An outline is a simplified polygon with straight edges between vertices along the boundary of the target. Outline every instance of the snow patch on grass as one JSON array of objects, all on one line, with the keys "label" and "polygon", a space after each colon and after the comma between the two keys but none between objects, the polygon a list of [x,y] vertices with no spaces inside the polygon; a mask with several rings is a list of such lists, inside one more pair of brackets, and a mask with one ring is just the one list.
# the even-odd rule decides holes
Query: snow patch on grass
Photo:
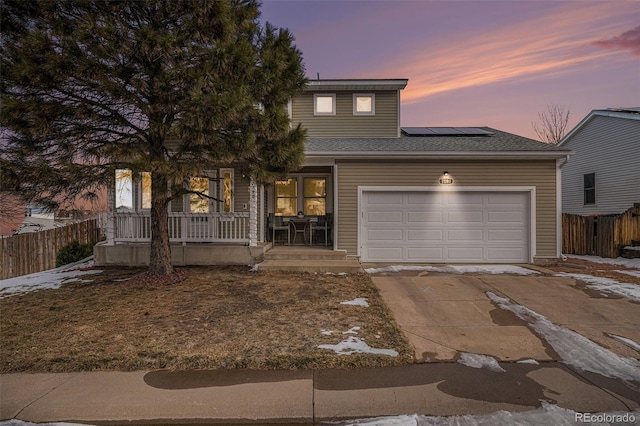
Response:
[{"label": "snow patch on grass", "polygon": [[640,361],[632,358],[622,357],[615,353],[598,345],[585,337],[569,329],[553,324],[543,316],[521,305],[517,304],[506,298],[501,297],[491,292],[486,292],[487,296],[502,309],[510,311],[529,324],[533,330],[547,341],[560,356],[563,362],[585,371],[589,371],[609,377],[640,382]]},{"label": "snow patch on grass", "polygon": [[337,355],[350,355],[356,353],[384,355],[396,357],[400,354],[392,349],[380,349],[371,347],[360,338],[353,336],[349,336],[347,339],[335,345],[330,345],[326,344],[317,346],[319,347],[317,348],[333,350]]},{"label": "snow patch on grass", "polygon": [[616,270],[615,272],[628,275],[631,276],[640,278],[640,271],[630,270]]},{"label": "snow patch on grass", "polygon": [[604,258],[596,256],[572,255],[574,254],[566,256],[569,258],[573,258],[592,262],[597,263],[609,264],[614,265],[619,265],[634,269],[640,269],[640,259],[628,259],[620,257],[615,259],[609,258]]},{"label": "snow patch on grass", "polygon": [[84,268],[89,268],[93,266],[93,262],[90,258],[82,261],[45,271],[3,280],[0,280],[0,299],[6,298],[18,294],[22,294],[43,289],[55,289],[66,283],[73,282],[84,281],[79,277],[101,273],[101,270],[87,270]]},{"label": "snow patch on grass", "polygon": [[494,358],[489,356],[469,353],[461,353],[460,359],[457,362],[463,365],[474,368],[485,368],[492,371],[497,372],[506,372],[498,363]]},{"label": "snow patch on grass", "polygon": [[567,273],[559,273],[555,276],[569,277],[578,280],[586,282],[588,287],[595,290],[616,294],[632,300],[640,302],[640,286],[632,283],[622,283],[610,278],[596,277],[587,274]]},{"label": "snow patch on grass", "polygon": [[350,305],[357,306],[368,307],[370,306],[367,300],[367,298],[357,298],[353,300],[341,302],[342,305]]}]

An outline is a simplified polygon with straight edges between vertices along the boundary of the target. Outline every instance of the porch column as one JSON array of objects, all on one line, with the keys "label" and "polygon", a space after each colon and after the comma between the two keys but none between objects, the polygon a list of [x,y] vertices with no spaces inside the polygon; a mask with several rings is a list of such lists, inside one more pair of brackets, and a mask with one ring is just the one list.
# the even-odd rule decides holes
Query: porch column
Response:
[{"label": "porch column", "polygon": [[114,214],[115,210],[115,197],[114,188],[115,182],[111,182],[107,187],[107,207],[106,218],[105,233],[106,241],[108,245],[113,245],[115,236],[115,218]]},{"label": "porch column", "polygon": [[251,174],[250,178],[249,189],[249,247],[257,247],[258,232],[257,234],[258,226],[257,218],[258,202],[258,195],[257,184],[255,176]]}]

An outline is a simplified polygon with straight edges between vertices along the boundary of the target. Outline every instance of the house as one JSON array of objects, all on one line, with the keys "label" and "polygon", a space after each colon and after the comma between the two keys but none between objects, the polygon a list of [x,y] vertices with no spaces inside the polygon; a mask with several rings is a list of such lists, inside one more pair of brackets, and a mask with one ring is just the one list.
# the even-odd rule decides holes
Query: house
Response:
[{"label": "house", "polygon": [[[283,180],[267,185],[258,185],[253,179],[237,175],[233,169],[209,170],[191,180],[191,184],[218,196],[224,202],[216,204],[189,196],[172,202],[169,225],[174,264],[256,263],[273,244],[319,244],[366,262],[477,263],[534,263],[560,256],[560,168],[566,163],[570,150],[486,127],[400,127],[400,94],[407,84],[407,79],[311,80],[303,93],[290,101],[289,112],[293,125],[300,123],[308,130],[303,167]],[[108,240],[95,248],[96,264],[145,264],[149,256],[149,175],[133,176],[123,169],[110,191]]]},{"label": "house", "polygon": [[624,212],[640,201],[640,107],[630,108],[593,110],[569,133],[560,142],[558,146],[575,151],[568,164],[563,168],[562,195],[562,212],[587,216],[619,214]]}]

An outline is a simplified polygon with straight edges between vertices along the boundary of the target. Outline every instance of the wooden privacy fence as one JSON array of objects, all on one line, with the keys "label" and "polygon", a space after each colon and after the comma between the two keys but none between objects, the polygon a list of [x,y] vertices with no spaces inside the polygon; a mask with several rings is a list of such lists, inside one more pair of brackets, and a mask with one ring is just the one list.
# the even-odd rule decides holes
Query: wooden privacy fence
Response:
[{"label": "wooden privacy fence", "polygon": [[640,204],[634,204],[634,206],[622,214],[613,216],[598,216],[594,217],[569,214],[562,214],[563,241],[562,250],[563,254],[593,255],[610,258],[615,258],[619,256],[623,247],[631,244],[633,240],[640,240]]},{"label": "wooden privacy fence", "polygon": [[5,279],[55,268],[57,253],[62,247],[75,240],[82,244],[90,243],[94,244],[98,241],[99,229],[95,218],[61,227],[38,232],[17,235],[0,239],[0,279]]}]

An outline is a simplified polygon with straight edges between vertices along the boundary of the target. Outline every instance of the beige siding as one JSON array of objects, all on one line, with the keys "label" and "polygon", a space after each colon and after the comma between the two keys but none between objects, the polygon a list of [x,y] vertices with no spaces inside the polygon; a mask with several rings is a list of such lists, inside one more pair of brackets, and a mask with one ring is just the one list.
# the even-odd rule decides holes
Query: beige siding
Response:
[{"label": "beige siding", "polygon": [[347,250],[349,255],[357,255],[357,208],[358,186],[439,186],[438,181],[444,170],[448,171],[457,186],[536,186],[536,257],[556,257],[556,173],[555,160],[549,161],[488,161],[476,162],[472,161],[444,162],[338,162],[338,248]]},{"label": "beige siding", "polygon": [[353,92],[336,92],[336,115],[324,116],[314,116],[314,93],[306,92],[292,100],[292,120],[294,124],[301,123],[307,130],[308,137],[398,137],[398,91],[375,92],[375,116],[353,116]]}]

